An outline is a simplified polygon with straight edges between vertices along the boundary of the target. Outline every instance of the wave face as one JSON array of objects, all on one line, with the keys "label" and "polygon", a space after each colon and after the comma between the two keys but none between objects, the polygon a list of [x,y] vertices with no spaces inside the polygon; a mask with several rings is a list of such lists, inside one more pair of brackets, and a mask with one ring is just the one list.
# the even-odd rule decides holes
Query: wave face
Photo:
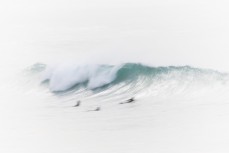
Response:
[{"label": "wave face", "polygon": [[65,93],[74,91],[87,96],[89,91],[92,96],[101,95],[108,97],[121,96],[119,97],[136,96],[156,96],[165,97],[171,95],[191,95],[207,92],[211,92],[228,87],[228,74],[212,70],[206,69],[195,68],[188,66],[184,66],[152,67],[136,63],[124,63],[126,64],[114,65],[69,65],[47,66],[43,64],[36,64],[29,69],[33,73],[37,73],[42,74],[42,82],[49,85],[48,86],[50,90],[55,93]]}]

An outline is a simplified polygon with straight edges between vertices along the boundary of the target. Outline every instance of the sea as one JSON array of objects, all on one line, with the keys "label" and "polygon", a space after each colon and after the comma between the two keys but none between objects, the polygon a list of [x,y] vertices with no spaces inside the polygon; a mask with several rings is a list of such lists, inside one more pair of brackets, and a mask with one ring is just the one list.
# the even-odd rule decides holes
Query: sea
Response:
[{"label": "sea", "polygon": [[2,19],[0,27],[0,129],[0,152],[5,153],[225,153],[229,152],[229,79],[228,44],[229,26],[227,2],[222,0],[217,2],[204,0],[186,2],[179,0],[165,1],[136,1],[123,0],[110,1],[98,0],[76,1],[66,0],[30,1],[24,0],[20,2],[13,0],[5,2],[0,2],[0,18]]}]

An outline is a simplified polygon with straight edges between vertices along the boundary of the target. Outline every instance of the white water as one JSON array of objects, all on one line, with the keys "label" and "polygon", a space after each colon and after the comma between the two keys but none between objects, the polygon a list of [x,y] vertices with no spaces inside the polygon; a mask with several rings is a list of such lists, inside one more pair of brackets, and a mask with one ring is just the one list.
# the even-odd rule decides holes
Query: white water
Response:
[{"label": "white water", "polygon": [[60,65],[51,68],[47,67],[46,72],[44,72],[43,77],[43,81],[48,80],[50,81],[49,84],[51,91],[64,91],[72,87],[76,84],[82,83],[86,81],[88,81],[88,83],[87,88],[92,89],[97,88],[110,83],[114,80],[116,76],[116,72],[117,72],[120,66],[113,67],[105,69],[105,71],[103,67],[99,67],[99,65],[83,65],[81,66],[76,63],[74,64]]},{"label": "white water", "polygon": [[[136,103],[122,105],[118,103],[125,98],[132,95],[132,93],[122,93],[117,86],[114,100],[107,95],[105,101],[99,94],[93,95],[90,90],[80,97],[55,95],[45,86],[39,84],[40,76],[28,77],[23,70],[35,63],[39,62],[49,64],[76,62],[90,65],[104,63],[108,64],[128,62],[143,62],[154,66],[175,65],[189,65],[201,68],[208,68],[229,72],[228,53],[228,34],[229,36],[228,2],[223,0],[217,1],[198,0],[185,2],[180,0],[164,1],[105,1],[101,0],[91,1],[39,1],[35,2],[25,0],[18,2],[13,0],[0,2],[0,17],[2,22],[0,26],[0,49],[1,53],[0,62],[1,79],[0,93],[0,152],[9,153],[74,153],[137,153],[141,152],[174,153],[180,152],[191,153],[229,152],[228,144],[229,140],[228,87],[221,84],[211,84],[211,79],[207,80],[208,88],[203,88],[198,84],[193,88],[197,91],[190,94],[189,89],[184,93],[172,88],[177,82],[172,81],[167,84],[155,84],[157,90],[147,91],[150,93],[139,93]],[[77,100],[82,98],[84,99],[81,108],[72,107]],[[102,110],[98,112],[86,112],[100,105]],[[163,93],[164,89],[170,89],[171,93]],[[54,81],[59,82],[58,78]]]}]

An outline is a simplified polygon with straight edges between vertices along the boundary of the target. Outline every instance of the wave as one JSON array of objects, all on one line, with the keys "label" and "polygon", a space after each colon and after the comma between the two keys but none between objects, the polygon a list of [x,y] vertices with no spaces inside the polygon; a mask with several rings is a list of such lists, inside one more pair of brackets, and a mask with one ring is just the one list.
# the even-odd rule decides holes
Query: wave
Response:
[{"label": "wave", "polygon": [[189,93],[197,93],[205,91],[204,89],[212,90],[213,88],[221,86],[228,86],[229,75],[226,73],[221,73],[217,71],[209,69],[204,69],[196,68],[189,66],[179,66],[157,67],[153,67],[145,65],[138,63],[124,63],[126,64],[112,65],[86,65],[68,64],[52,66],[48,66],[44,64],[36,64],[32,66],[29,70],[29,72],[42,74],[42,82],[48,84],[49,89],[53,92],[68,92],[72,90],[76,90],[93,91],[94,94],[113,95],[129,94],[130,95],[167,95],[172,95],[180,93],[184,95],[184,94]]}]

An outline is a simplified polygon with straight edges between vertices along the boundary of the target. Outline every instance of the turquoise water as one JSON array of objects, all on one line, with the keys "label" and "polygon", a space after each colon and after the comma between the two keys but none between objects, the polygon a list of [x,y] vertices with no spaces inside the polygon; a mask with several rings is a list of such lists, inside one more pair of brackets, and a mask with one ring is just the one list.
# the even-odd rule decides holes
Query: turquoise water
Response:
[{"label": "turquoise water", "polygon": [[147,97],[168,98],[180,96],[186,98],[193,98],[197,95],[203,97],[210,96],[209,94],[213,92],[213,96],[217,95],[217,91],[226,94],[228,87],[229,76],[227,73],[223,73],[210,69],[195,68],[190,66],[180,66],[154,67],[138,63],[127,63],[115,65],[102,65],[96,64],[92,65],[66,64],[53,65],[51,66],[44,64],[39,64],[39,63],[27,68],[24,72],[27,74],[25,78],[30,80],[30,82],[36,82],[35,84],[36,88],[42,87],[42,90],[52,93],[58,97],[60,95],[77,99],[89,99],[93,102],[93,98],[102,99],[102,101],[112,101],[116,99],[124,100],[133,97],[142,98]]}]

